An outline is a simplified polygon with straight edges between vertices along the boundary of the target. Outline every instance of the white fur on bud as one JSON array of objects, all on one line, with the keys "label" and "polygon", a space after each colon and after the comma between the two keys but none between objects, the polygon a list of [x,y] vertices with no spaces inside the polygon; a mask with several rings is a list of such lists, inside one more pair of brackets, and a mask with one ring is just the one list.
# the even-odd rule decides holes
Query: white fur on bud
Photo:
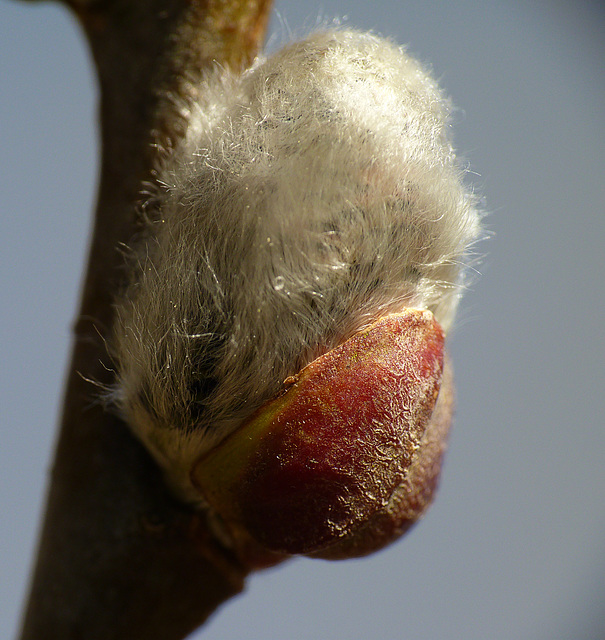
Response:
[{"label": "white fur on bud", "polygon": [[134,280],[117,304],[117,322],[113,346],[119,378],[116,401],[130,425],[164,469],[170,482],[185,500],[200,500],[188,479],[194,461],[280,390],[284,379],[380,316],[408,307],[430,309],[445,331],[451,325],[461,288],[463,256],[478,234],[479,222],[472,198],[464,186],[447,133],[448,104],[432,78],[405,51],[376,36],[347,30],[320,32],[289,46],[239,76],[216,71],[199,90],[202,103],[191,105],[187,134],[158,173],[161,188],[145,241],[138,248]]}]

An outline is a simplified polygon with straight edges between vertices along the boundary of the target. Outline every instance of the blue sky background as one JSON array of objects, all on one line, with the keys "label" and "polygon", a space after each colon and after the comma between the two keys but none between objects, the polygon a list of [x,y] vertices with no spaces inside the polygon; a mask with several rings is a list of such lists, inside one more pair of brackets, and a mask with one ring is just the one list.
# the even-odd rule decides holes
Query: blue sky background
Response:
[{"label": "blue sky background", "polygon": [[[391,36],[432,67],[459,108],[454,119],[456,145],[475,173],[469,176],[491,213],[485,222],[494,236],[479,248],[486,253],[480,275],[465,299],[451,345],[457,377],[458,411],[438,499],[423,522],[397,544],[368,559],[336,563],[299,559],[250,579],[246,593],[223,607],[199,636],[208,640],[294,638],[298,639],[511,640],[598,640],[605,637],[605,295],[605,13],[600,3],[583,0],[501,1],[277,0],[273,45],[313,27],[318,19],[347,16],[347,24]],[[54,440],[96,186],[96,86],[84,40],[70,15],[56,4],[33,5],[3,0],[0,6],[0,179],[2,233],[0,237],[0,429],[0,637],[14,637],[31,567]]]}]

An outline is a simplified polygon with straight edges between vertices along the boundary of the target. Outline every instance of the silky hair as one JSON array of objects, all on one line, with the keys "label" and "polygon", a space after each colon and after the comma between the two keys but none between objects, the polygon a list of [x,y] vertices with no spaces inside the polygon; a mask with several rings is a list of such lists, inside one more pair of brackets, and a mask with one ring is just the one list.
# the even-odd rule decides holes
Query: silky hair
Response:
[{"label": "silky hair", "polygon": [[143,239],[133,243],[132,280],[117,302],[112,351],[119,378],[112,397],[118,409],[167,474],[167,478],[183,500],[200,500],[188,479],[193,462],[283,388],[284,380],[312,360],[380,317],[408,306],[431,310],[446,332],[450,328],[463,286],[468,249],[479,234],[479,215],[448,137],[449,104],[430,75],[401,48],[374,35],[348,30],[327,30],[290,45],[238,75],[219,69],[210,74],[199,89],[200,101],[189,106],[187,133],[158,170],[158,184]]}]

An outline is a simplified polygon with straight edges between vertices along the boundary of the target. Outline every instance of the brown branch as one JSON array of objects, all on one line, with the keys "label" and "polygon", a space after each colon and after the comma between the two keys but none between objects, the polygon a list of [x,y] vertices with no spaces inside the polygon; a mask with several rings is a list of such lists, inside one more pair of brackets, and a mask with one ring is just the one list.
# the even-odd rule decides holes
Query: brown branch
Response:
[{"label": "brown branch", "polygon": [[90,379],[106,384],[113,383],[104,341],[112,324],[112,300],[124,277],[118,246],[130,240],[135,230],[136,206],[143,181],[150,180],[158,151],[153,142],[168,144],[183,133],[175,99],[194,96],[196,78],[214,61],[236,68],[248,63],[255,53],[266,28],[271,0],[73,0],[69,3],[86,32],[98,71],[103,150],[99,198],[80,314],[75,326],[75,342],[38,558],[23,626],[22,639],[130,638],[179,639],[187,635],[205,620],[219,604],[241,590],[247,569],[214,541],[202,516],[191,512],[170,497],[152,460],[118,418],[93,403]]}]

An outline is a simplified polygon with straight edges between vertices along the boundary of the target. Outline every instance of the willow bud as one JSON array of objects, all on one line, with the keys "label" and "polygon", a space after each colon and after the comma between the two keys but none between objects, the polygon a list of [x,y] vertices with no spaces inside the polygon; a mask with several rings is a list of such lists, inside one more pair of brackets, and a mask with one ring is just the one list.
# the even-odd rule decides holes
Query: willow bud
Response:
[{"label": "willow bud", "polygon": [[443,338],[452,324],[462,288],[467,250],[479,233],[479,217],[448,138],[448,102],[431,76],[401,48],[374,35],[348,30],[329,30],[293,43],[238,75],[220,69],[208,75],[196,90],[199,101],[181,105],[188,126],[184,137],[158,169],[158,187],[146,208],[147,228],[133,247],[132,281],[116,304],[116,324],[112,347],[119,379],[112,397],[118,409],[163,470],[176,496],[208,514],[242,558],[253,547],[281,554],[302,553],[334,558],[365,554],[395,538],[419,517],[433,495],[451,412],[452,385],[443,357]]}]

